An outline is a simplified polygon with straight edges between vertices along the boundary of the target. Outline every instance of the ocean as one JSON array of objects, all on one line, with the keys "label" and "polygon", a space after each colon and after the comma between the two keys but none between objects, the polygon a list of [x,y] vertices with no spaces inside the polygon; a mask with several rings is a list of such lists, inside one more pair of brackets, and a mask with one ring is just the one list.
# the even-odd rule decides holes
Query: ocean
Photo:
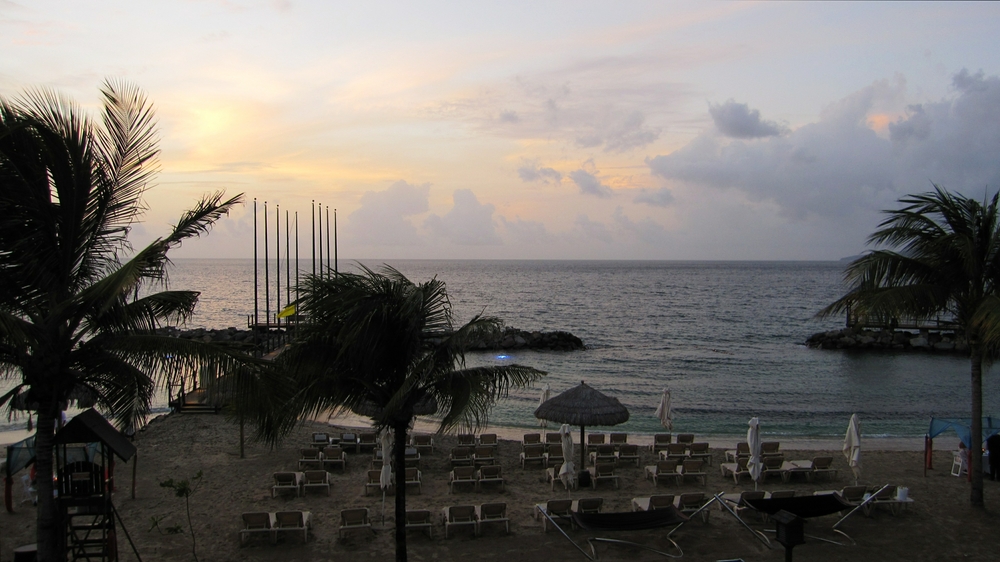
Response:
[{"label": "ocean", "polygon": [[[662,430],[654,412],[664,387],[672,390],[674,430],[717,438],[745,435],[748,418],[757,415],[765,438],[842,439],[851,413],[859,414],[867,438],[918,438],[926,432],[931,417],[969,417],[969,360],[959,355],[912,352],[839,351],[808,349],[803,342],[813,333],[843,327],[843,318],[816,319],[816,313],[843,293],[841,262],[488,261],[394,260],[387,263],[417,282],[436,277],[446,282],[457,323],[484,312],[522,330],[569,331],[583,339],[587,350],[571,352],[526,351],[507,354],[473,353],[466,358],[470,365],[516,362],[549,372],[540,385],[513,393],[492,411],[490,425],[516,431],[539,428],[532,412],[537,406],[541,385],[550,384],[553,396],[582,382],[620,400],[630,410],[631,419],[613,430],[650,434]],[[199,307],[187,327],[245,328],[254,310],[253,260],[176,260],[170,272],[170,287],[202,291]],[[269,309],[272,314],[289,301],[286,267],[282,261],[279,290],[274,261],[270,265]],[[1000,378],[993,367],[984,376],[984,413],[1000,413]],[[258,306],[264,315],[264,277],[261,264]],[[24,426],[24,418],[0,424],[0,432]],[[341,270],[356,270],[356,262],[341,262]],[[159,397],[155,410],[166,411],[166,399]],[[364,265],[378,269],[384,263],[365,260]]]}]

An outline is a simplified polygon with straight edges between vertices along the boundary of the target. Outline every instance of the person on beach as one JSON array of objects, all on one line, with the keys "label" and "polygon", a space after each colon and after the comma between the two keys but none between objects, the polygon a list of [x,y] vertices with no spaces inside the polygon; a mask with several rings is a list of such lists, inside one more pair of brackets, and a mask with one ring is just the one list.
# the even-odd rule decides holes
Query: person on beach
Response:
[{"label": "person on beach", "polygon": [[1000,476],[1000,434],[994,434],[987,439],[986,444],[989,458],[990,480],[996,481]]}]

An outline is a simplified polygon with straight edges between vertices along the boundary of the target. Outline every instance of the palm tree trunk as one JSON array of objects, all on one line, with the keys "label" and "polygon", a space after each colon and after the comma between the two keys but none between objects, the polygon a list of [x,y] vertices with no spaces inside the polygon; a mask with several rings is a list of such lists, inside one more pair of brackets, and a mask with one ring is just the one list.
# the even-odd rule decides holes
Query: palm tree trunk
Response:
[{"label": "palm tree trunk", "polygon": [[982,345],[977,342],[970,345],[972,362],[971,369],[971,405],[970,444],[969,448],[971,456],[969,469],[971,477],[971,492],[970,501],[972,506],[979,507],[984,507],[984,486],[982,460],[982,376],[983,351]]},{"label": "palm tree trunk", "polygon": [[406,463],[405,458],[407,433],[409,420],[395,422],[394,427],[394,468],[396,481],[395,488],[395,530],[396,552],[396,562],[407,562],[407,557],[405,519],[406,505],[405,499],[406,491],[405,475]]},{"label": "palm tree trunk", "polygon": [[38,499],[36,523],[37,541],[37,561],[42,562],[53,562],[66,559],[64,554],[60,559],[60,547],[62,542],[57,525],[57,506],[53,494],[53,476],[54,472],[53,447],[55,420],[52,405],[41,404],[39,409],[37,419],[35,449],[36,475],[36,487]]}]

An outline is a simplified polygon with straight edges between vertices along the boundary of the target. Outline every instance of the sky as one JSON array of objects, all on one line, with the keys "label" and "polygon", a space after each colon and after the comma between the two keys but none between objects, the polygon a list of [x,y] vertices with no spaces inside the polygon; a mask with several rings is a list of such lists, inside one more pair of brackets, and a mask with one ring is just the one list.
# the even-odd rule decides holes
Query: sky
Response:
[{"label": "sky", "polygon": [[204,194],[221,190],[247,198],[204,239],[186,242],[172,257],[253,257],[255,198],[260,231],[266,201],[273,253],[274,219],[298,216],[300,248],[308,254],[313,202],[336,212],[340,259],[522,259],[833,260],[859,254],[886,209],[897,208],[899,198],[941,186],[974,197],[994,193],[1000,179],[1000,3],[566,2],[101,1],[0,0],[0,96],[13,99],[29,88],[53,88],[98,115],[101,83],[108,78],[128,80],[143,89],[155,105],[160,135],[160,172],[146,194],[147,211],[132,236],[138,247],[160,235]]}]

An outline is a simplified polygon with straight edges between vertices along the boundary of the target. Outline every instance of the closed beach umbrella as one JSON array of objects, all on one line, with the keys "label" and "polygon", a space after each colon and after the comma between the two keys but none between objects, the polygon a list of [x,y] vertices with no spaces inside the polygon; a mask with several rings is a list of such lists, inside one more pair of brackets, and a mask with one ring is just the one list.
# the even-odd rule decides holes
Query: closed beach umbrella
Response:
[{"label": "closed beach umbrella", "polygon": [[572,482],[575,477],[575,467],[572,461],[574,446],[569,424],[563,424],[560,429],[561,443],[564,461],[559,472],[559,476],[563,483],[566,490],[569,490]]},{"label": "closed beach umbrella", "polygon": [[860,423],[857,414],[852,414],[847,431],[843,447],[843,452],[854,475],[855,479],[856,486],[861,474],[861,436]]},{"label": "closed beach umbrella", "polygon": [[757,489],[758,482],[763,470],[763,465],[761,457],[761,442],[759,430],[759,421],[757,417],[754,417],[749,420],[749,428],[747,434],[747,442],[750,452],[750,456],[747,463],[747,467],[751,477],[754,482],[755,490]]},{"label": "closed beach umbrella", "polygon": [[611,426],[626,422],[629,418],[629,411],[615,398],[609,397],[581,382],[581,384],[550,399],[536,409],[534,413],[535,417],[563,424],[577,425],[581,426],[581,467],[586,466],[585,457],[586,451],[585,426],[590,425]]},{"label": "closed beach umbrella", "polygon": [[672,430],[671,393],[669,389],[664,389],[660,402],[655,414],[663,427],[669,431],[673,431]]},{"label": "closed beach umbrella", "polygon": [[[550,385],[546,384],[542,390],[539,401],[538,405],[539,407],[546,402],[550,398],[551,390]],[[544,419],[539,419],[539,425],[542,429],[547,428],[548,421]]]}]

